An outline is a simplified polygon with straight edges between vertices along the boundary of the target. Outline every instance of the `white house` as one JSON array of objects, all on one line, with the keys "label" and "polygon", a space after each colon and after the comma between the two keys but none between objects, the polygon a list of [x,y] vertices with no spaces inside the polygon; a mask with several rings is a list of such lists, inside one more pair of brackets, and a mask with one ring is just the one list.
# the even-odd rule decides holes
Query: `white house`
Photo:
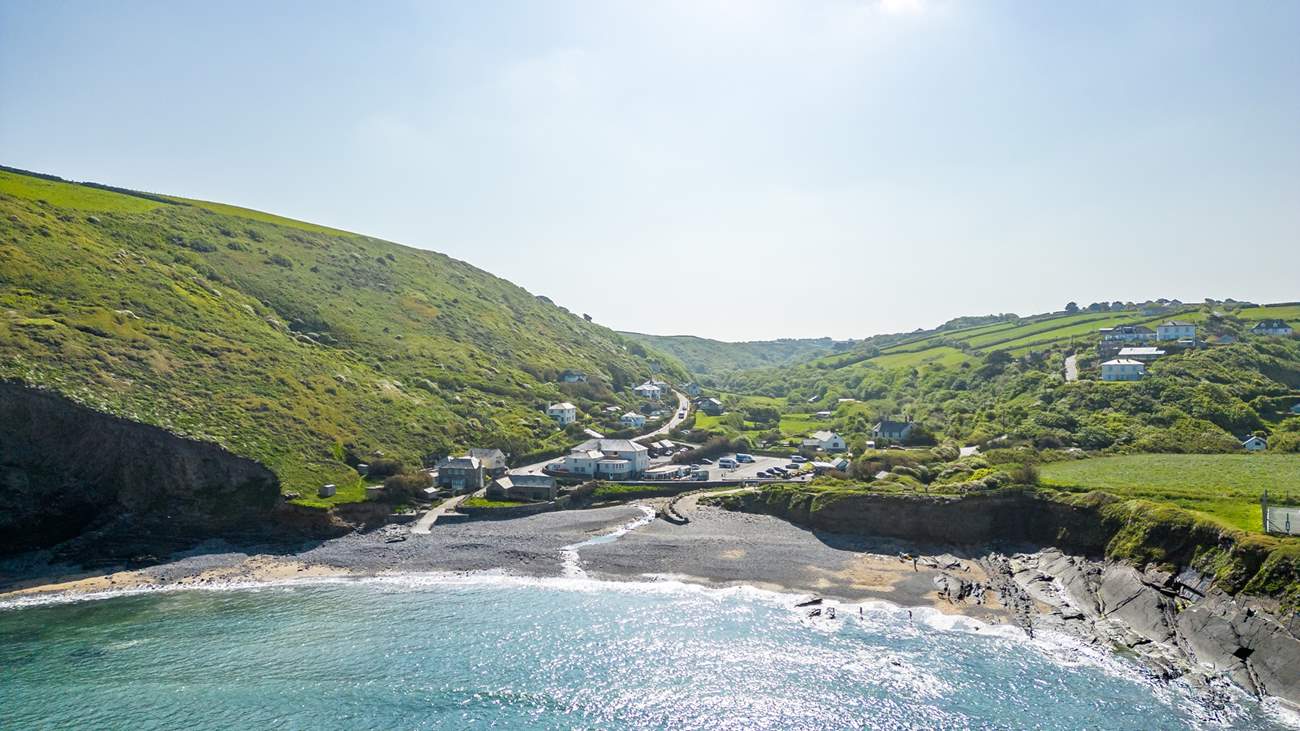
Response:
[{"label": "white house", "polygon": [[1196,338],[1196,325],[1185,321],[1171,320],[1158,324],[1156,330],[1156,339],[1159,341],[1173,341]]},{"label": "white house", "polygon": [[1252,436],[1242,442],[1242,447],[1248,451],[1261,451],[1267,449],[1267,442],[1264,438],[1257,436]]},{"label": "white house", "polygon": [[1138,381],[1146,374],[1146,366],[1141,361],[1130,359],[1114,359],[1101,364],[1101,377],[1103,381]]},{"label": "white house", "polygon": [[625,426],[632,427],[642,427],[646,422],[646,417],[642,414],[630,411],[623,414],[619,421]]},{"label": "white house", "polygon": [[1156,338],[1156,332],[1142,325],[1125,325],[1114,327],[1103,328],[1099,330],[1103,341],[1118,341],[1131,342],[1152,340]]},{"label": "white house", "polygon": [[662,394],[662,388],[651,381],[647,381],[633,389],[634,393],[639,397],[651,400],[658,400]]},{"label": "white house", "polygon": [[803,439],[802,444],[803,447],[827,452],[842,451],[846,449],[846,445],[844,439],[834,431],[816,431],[808,437]]},{"label": "white house", "polygon": [[1118,359],[1130,359],[1140,361],[1146,363],[1152,362],[1161,356],[1165,355],[1166,351],[1153,347],[1125,347],[1120,350],[1118,354]]},{"label": "white house", "polygon": [[1290,336],[1293,332],[1292,328],[1285,322],[1279,319],[1268,319],[1262,320],[1251,328],[1249,332],[1253,335],[1274,336]]},{"label": "white house", "polygon": [[576,407],[572,403],[566,402],[562,402],[550,405],[547,409],[547,415],[556,421],[559,425],[564,426],[574,423],[576,420]]},{"label": "white house", "polygon": [[564,459],[564,469],[573,474],[620,479],[635,478],[646,471],[649,461],[649,450],[645,446],[629,440],[603,439],[592,439],[577,446]]}]

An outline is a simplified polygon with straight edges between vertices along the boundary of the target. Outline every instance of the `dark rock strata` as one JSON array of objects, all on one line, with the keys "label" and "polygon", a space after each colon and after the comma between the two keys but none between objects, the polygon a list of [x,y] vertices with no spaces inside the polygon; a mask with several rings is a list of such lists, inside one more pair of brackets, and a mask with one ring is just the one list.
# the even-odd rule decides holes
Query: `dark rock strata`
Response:
[{"label": "dark rock strata", "polygon": [[207,537],[246,535],[266,531],[272,524],[281,499],[277,477],[261,464],[229,453],[217,445],[180,438],[161,429],[99,413],[52,393],[12,383],[0,383],[0,554],[57,546],[70,555],[107,554],[148,550],[151,542],[164,549]]}]

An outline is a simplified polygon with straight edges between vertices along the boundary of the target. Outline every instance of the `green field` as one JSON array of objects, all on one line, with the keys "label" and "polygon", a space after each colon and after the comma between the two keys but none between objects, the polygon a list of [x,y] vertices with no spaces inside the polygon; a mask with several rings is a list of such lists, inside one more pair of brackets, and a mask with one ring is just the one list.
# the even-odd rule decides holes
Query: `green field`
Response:
[{"label": "green field", "polygon": [[1042,466],[1042,484],[1073,490],[1101,490],[1121,496],[1162,500],[1205,514],[1235,527],[1256,531],[1262,530],[1259,498],[1265,489],[1275,500],[1300,501],[1300,455],[1245,454],[1227,455],[1182,455],[1153,454],[1110,457],[1052,463]]}]

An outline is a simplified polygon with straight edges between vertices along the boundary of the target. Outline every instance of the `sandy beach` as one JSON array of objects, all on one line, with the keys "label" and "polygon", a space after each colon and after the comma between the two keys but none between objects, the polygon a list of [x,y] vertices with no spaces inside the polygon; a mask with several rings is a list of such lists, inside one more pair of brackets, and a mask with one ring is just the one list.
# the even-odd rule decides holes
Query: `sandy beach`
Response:
[{"label": "sandy beach", "polygon": [[[770,516],[736,513],[689,503],[682,507],[692,521],[682,526],[656,519],[613,540],[577,548],[581,567],[590,578],[613,581],[674,579],[716,587],[747,585],[768,590],[853,601],[882,600],[904,606],[931,606],[947,613],[959,613],[999,624],[1012,618],[993,591],[981,598],[945,596],[946,576],[955,576],[972,585],[988,585],[988,575],[978,560],[958,554],[953,547],[920,547],[812,532]],[[498,571],[534,577],[560,576],[564,569],[564,548],[615,530],[645,515],[638,505],[555,512],[512,520],[440,524],[429,535],[409,535],[406,527],[390,526],[383,530],[294,547],[234,547],[211,541],[152,567],[86,573],[69,567],[32,565],[21,571],[8,566],[0,576],[0,601],[47,594],[88,593],[164,587],[181,588],[348,576],[370,576],[405,573]],[[915,562],[899,554],[916,554]]]}]

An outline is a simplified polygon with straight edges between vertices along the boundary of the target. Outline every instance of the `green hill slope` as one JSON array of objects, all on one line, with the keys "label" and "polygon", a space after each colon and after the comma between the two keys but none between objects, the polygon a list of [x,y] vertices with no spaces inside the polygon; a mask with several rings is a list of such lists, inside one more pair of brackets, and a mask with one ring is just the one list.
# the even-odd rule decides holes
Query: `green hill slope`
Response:
[{"label": "green hill slope", "polygon": [[[792,365],[724,374],[717,382],[732,410],[775,405],[782,411],[780,435],[727,416],[702,424],[729,437],[748,430],[756,441],[788,439],[813,428],[835,428],[857,445],[870,438],[870,427],[879,419],[909,417],[921,425],[921,438],[976,443],[1006,436],[1010,442],[1045,447],[1074,446],[1098,450],[1162,452],[1215,452],[1240,450],[1236,437],[1254,432],[1270,436],[1272,449],[1294,451],[1300,447],[1300,419],[1287,414],[1300,399],[1300,338],[1250,337],[1246,330],[1259,319],[1278,318],[1300,325],[1300,307],[1292,303],[1263,306],[1218,303],[1170,308],[1159,314],[1134,310],[1053,314],[922,333],[867,338],[848,351]],[[1166,343],[1171,352],[1150,366],[1148,377],[1137,383],[1107,383],[1099,381],[1098,328],[1127,324],[1154,325],[1171,317],[1200,324],[1200,335],[1231,334],[1239,343],[1184,351]],[[1066,383],[1063,363],[1070,354],[1076,357],[1081,379]],[[830,420],[811,421],[811,415],[823,409],[834,412]],[[787,423],[808,428],[786,428]]]},{"label": "green hill slope", "polygon": [[[112,190],[0,169],[0,378],[55,390],[83,405],[222,446],[271,467],[286,490],[312,496],[323,481],[341,485],[334,503],[362,498],[359,476],[346,463],[370,459],[376,450],[413,465],[426,456],[471,446],[497,446],[517,454],[562,446],[572,441],[542,413],[547,402],[565,398],[594,413],[603,404],[632,405],[629,390],[661,365],[669,381],[686,378],[680,367],[645,348],[470,265],[443,255],[232,206]],[[564,368],[586,371],[591,383],[559,386],[556,378]]]},{"label": "green hill slope", "polygon": [[621,331],[624,336],[638,341],[658,351],[675,357],[692,373],[702,377],[714,376],[731,371],[780,366],[815,358],[849,347],[851,342],[833,340],[829,338],[803,339],[782,339],[763,341],[729,342],[687,335],[661,336]]}]

